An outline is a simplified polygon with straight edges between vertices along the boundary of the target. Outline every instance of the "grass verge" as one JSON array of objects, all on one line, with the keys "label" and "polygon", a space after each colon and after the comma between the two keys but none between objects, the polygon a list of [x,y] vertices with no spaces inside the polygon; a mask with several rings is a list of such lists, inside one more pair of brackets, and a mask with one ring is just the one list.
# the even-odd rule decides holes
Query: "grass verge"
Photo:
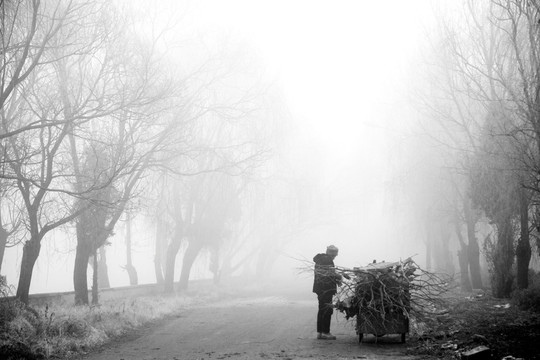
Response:
[{"label": "grass verge", "polygon": [[5,300],[0,303],[0,358],[6,360],[68,358],[74,355],[83,354],[148,323],[160,320],[173,315],[188,306],[198,303],[211,300],[208,294],[193,294],[189,296],[146,296],[124,299],[104,300],[99,306],[76,306],[64,303],[47,305],[42,307],[29,307],[15,300]]}]

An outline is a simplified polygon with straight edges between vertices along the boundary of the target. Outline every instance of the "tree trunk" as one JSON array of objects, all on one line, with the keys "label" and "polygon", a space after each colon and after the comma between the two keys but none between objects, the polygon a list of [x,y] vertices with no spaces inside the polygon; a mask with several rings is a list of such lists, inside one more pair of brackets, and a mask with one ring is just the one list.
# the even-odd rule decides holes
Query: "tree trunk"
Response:
[{"label": "tree trunk", "polygon": [[176,257],[180,248],[181,244],[182,236],[180,235],[181,231],[177,230],[174,237],[167,248],[166,259],[165,273],[164,284],[164,290],[168,293],[172,293],[174,289],[174,274]]},{"label": "tree trunk", "polygon": [[138,277],[136,269],[133,265],[129,264],[127,264],[125,268],[128,273],[130,284],[131,286],[138,285]]},{"label": "tree trunk", "polygon": [[1,270],[6,247],[9,234],[4,228],[2,221],[2,214],[1,210],[2,205],[0,201],[0,273],[1,275]]},{"label": "tree trunk", "polygon": [[157,219],[156,230],[155,246],[154,267],[157,284],[164,284],[163,269],[163,261],[165,252],[164,250],[166,243],[166,238],[163,223],[159,218]]},{"label": "tree trunk", "polygon": [[478,242],[475,233],[476,222],[471,211],[469,200],[468,198],[464,198],[464,212],[467,229],[468,247],[467,251],[469,266],[471,283],[473,288],[479,289],[483,288],[481,276],[480,258],[480,254]]},{"label": "tree trunk", "polygon": [[461,226],[459,222],[458,217],[456,217],[455,225],[456,233],[460,245],[460,249],[457,254],[460,270],[460,278],[461,290],[467,292],[472,292],[472,286],[470,281],[469,272],[468,249],[463,237],[461,230]]},{"label": "tree trunk", "polygon": [[99,266],[97,256],[97,249],[94,249],[93,260],[93,267],[92,288],[92,304],[96,306],[99,302],[98,282]]},{"label": "tree trunk", "polygon": [[278,257],[278,252],[273,250],[271,247],[261,249],[258,255],[258,260],[256,266],[256,277],[259,279],[264,279],[268,277],[268,274],[270,274],[273,266]]},{"label": "tree trunk", "polygon": [[110,288],[110,283],[108,274],[108,270],[105,245],[104,245],[99,248],[98,271],[98,280],[99,288],[101,289],[105,289]]},{"label": "tree trunk", "polygon": [[4,256],[6,245],[7,245],[8,233],[2,226],[0,223],[0,272],[1,274],[1,270]]},{"label": "tree trunk", "polygon": [[75,259],[73,279],[74,283],[75,299],[75,305],[89,305],[88,293],[87,272],[89,259],[91,254],[91,249],[87,242],[83,236],[77,236],[77,240],[76,255]]},{"label": "tree trunk", "polygon": [[493,257],[493,262],[492,285],[493,296],[497,298],[506,298],[510,296],[512,288],[513,277],[511,271],[514,256],[513,245],[513,233],[511,219],[508,217],[497,221],[497,228],[498,232]]},{"label": "tree trunk", "polygon": [[159,284],[164,284],[164,279],[162,265],[160,257],[156,254],[155,253],[154,262],[154,268],[156,279],[156,283]]},{"label": "tree trunk", "polygon": [[218,246],[214,246],[211,250],[210,265],[209,271],[213,274],[213,281],[214,285],[218,285],[220,283],[221,279],[222,270],[220,264],[220,247]]},{"label": "tree trunk", "polygon": [[449,245],[451,235],[450,230],[446,221],[441,221],[440,224],[440,241],[439,241],[436,254],[437,264],[437,269],[444,273],[453,274],[455,271],[454,263],[450,252]]},{"label": "tree trunk", "polygon": [[179,290],[187,290],[190,274],[191,268],[199,253],[202,248],[201,244],[195,243],[190,241],[183,258],[182,268],[179,283]]},{"label": "tree trunk", "polygon": [[461,290],[467,292],[472,292],[472,286],[469,278],[468,267],[468,256],[466,247],[462,247],[457,254],[459,263],[460,271],[460,276]]},{"label": "tree trunk", "polygon": [[136,270],[132,262],[132,253],[131,249],[132,245],[131,232],[131,218],[128,213],[126,225],[126,253],[127,263],[125,267],[129,277],[130,285],[138,285],[138,278]]},{"label": "tree trunk", "polygon": [[479,246],[476,237],[472,237],[474,238],[469,240],[468,250],[467,252],[470,272],[472,287],[476,289],[480,289],[484,287],[483,286],[481,277],[480,256]]},{"label": "tree trunk", "polygon": [[431,221],[429,217],[428,216],[427,221],[425,227],[425,232],[426,236],[425,240],[426,248],[426,268],[429,272],[433,270],[432,259],[433,255],[432,242],[431,225]]},{"label": "tree trunk", "polygon": [[516,250],[517,274],[517,287],[520,289],[526,289],[528,286],[528,272],[531,255],[531,248],[529,234],[529,206],[525,189],[521,188],[520,193],[520,235]]},{"label": "tree trunk", "polygon": [[18,285],[17,287],[16,298],[25,304],[28,304],[30,286],[33,272],[33,268],[37,259],[39,255],[41,246],[40,241],[41,240],[38,235],[32,235],[31,239],[25,243],[23,250],[23,254],[21,262],[21,268]]},{"label": "tree trunk", "polygon": [[221,282],[222,280],[227,278],[231,276],[233,269],[231,261],[231,256],[225,256],[225,257],[221,266],[219,277],[219,281]]}]

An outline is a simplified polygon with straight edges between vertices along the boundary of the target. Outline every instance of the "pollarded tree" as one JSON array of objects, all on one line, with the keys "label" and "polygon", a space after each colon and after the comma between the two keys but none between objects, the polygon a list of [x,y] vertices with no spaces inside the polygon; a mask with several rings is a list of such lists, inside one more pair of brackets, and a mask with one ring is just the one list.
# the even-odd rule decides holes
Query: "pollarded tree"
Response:
[{"label": "pollarded tree", "polygon": [[156,226],[155,247],[154,266],[156,277],[156,282],[159,284],[164,284],[165,267],[167,254],[167,245],[171,236],[172,225],[173,221],[169,215],[170,199],[167,197],[170,178],[163,171],[153,175],[157,175],[154,182],[153,182],[157,189],[156,203],[153,208],[155,212],[152,217],[155,221]]},{"label": "pollarded tree", "polygon": [[[227,163],[223,163],[223,159],[211,153],[216,150],[209,147],[206,156],[199,156],[199,173],[192,176],[177,178],[170,196],[170,216],[174,223],[174,231],[170,240],[167,251],[165,274],[165,291],[172,291],[173,287],[175,259],[182,243],[186,243],[179,283],[180,290],[187,289],[192,266],[203,249],[211,250],[215,254],[220,252],[223,245],[234,232],[234,228],[240,219],[241,211],[240,195],[244,189],[246,177],[235,172],[245,165],[238,162],[234,163],[234,167]],[[216,277],[219,277],[219,267],[214,269]],[[222,152],[218,155],[225,156],[226,154]]]},{"label": "pollarded tree", "polygon": [[531,256],[531,249],[529,232],[531,220],[529,213],[535,211],[540,193],[539,180],[538,176],[540,167],[540,122],[539,118],[540,110],[540,52],[538,48],[538,42],[540,38],[540,29],[537,22],[540,17],[540,4],[535,1],[527,1],[511,0],[505,1],[493,0],[490,9],[490,26],[497,32],[499,43],[502,49],[499,59],[493,66],[494,70],[490,75],[490,80],[497,83],[504,90],[505,100],[500,102],[506,114],[513,114],[504,130],[513,147],[511,161],[518,166],[517,173],[521,187],[518,196],[520,203],[520,225],[521,233],[516,248],[517,272],[517,286],[525,289],[528,285],[528,269]]},{"label": "pollarded tree", "polygon": [[239,188],[233,176],[217,172],[195,176],[192,180],[197,183],[189,195],[193,202],[187,205],[193,208],[191,220],[184,233],[188,243],[183,259],[179,283],[179,288],[183,290],[187,289],[192,265],[202,249],[207,248],[219,248],[226,238],[232,234],[234,224],[240,220],[241,212],[239,197]]},{"label": "pollarded tree", "polygon": [[[474,233],[474,213],[469,204],[472,191],[470,181],[474,180],[476,161],[470,154],[481,153],[487,158],[493,155],[480,150],[482,143],[481,135],[487,128],[496,129],[500,135],[506,134],[512,141],[503,147],[512,149],[512,159],[508,159],[507,165],[516,160],[523,166],[530,158],[528,152],[520,153],[519,149],[526,149],[528,145],[523,146],[523,136],[513,136],[522,132],[524,121],[512,117],[503,127],[500,123],[483,126],[485,122],[493,121],[491,114],[493,104],[508,113],[524,113],[519,109],[524,102],[519,94],[530,85],[524,83],[525,77],[516,76],[523,65],[527,68],[530,59],[523,55],[528,52],[529,46],[523,46],[524,34],[530,33],[523,24],[527,16],[520,20],[519,7],[530,8],[527,2],[495,1],[484,3],[467,1],[461,4],[455,4],[449,13],[455,15],[442,18],[438,25],[436,53],[440,55],[437,69],[434,73],[437,83],[435,94],[431,96],[434,105],[430,107],[440,127],[435,136],[438,142],[448,147],[450,152],[458,153],[456,162],[449,167],[457,170],[456,175],[464,176],[466,180],[459,180],[454,184],[461,184],[457,192],[462,195],[461,210],[457,213],[456,220],[462,218],[466,226],[469,239],[468,256],[472,285],[476,287],[481,284],[478,259],[479,249]],[[503,154],[499,153],[491,159],[500,165]],[[526,186],[528,176],[523,176],[522,184]],[[523,239],[529,237],[524,232]],[[507,171],[516,171],[509,167]],[[529,226],[522,226],[526,231]],[[527,211],[521,212],[526,215]]]},{"label": "pollarded tree", "polygon": [[167,254],[167,245],[172,235],[173,221],[171,215],[171,209],[174,203],[171,198],[173,180],[168,176],[166,169],[161,168],[149,173],[145,180],[145,201],[144,214],[150,226],[155,226],[154,249],[154,271],[157,284],[164,284],[165,267]]},{"label": "pollarded tree", "polygon": [[[526,287],[528,283],[528,268],[531,254],[529,232],[531,220],[529,214],[535,211],[539,190],[538,171],[540,167],[540,142],[539,111],[540,75],[539,70],[540,54],[538,50],[540,5],[534,1],[504,1],[494,0],[487,3],[481,3],[470,1],[466,2],[464,18],[469,19],[467,25],[469,42],[473,42],[467,51],[458,46],[454,46],[454,55],[459,60],[461,72],[471,86],[467,92],[472,97],[483,102],[488,110],[495,104],[506,119],[503,126],[498,122],[497,133],[504,139],[505,147],[510,149],[508,161],[512,166],[508,170],[514,171],[524,189],[520,191],[521,234],[516,251],[519,287]],[[463,32],[463,25],[459,31]]]},{"label": "pollarded tree", "polygon": [[[231,124],[226,121],[220,124],[214,126],[204,127],[200,132],[204,150],[198,153],[196,168],[200,174],[180,180],[181,184],[180,191],[175,198],[176,206],[174,213],[175,233],[170,246],[177,246],[181,238],[188,242],[182,264],[179,285],[180,289],[187,289],[191,267],[202,249],[212,249],[215,255],[220,252],[222,246],[233,233],[242,213],[241,195],[264,158],[264,142],[259,142],[257,135],[247,129],[250,125],[249,116],[245,122],[241,121]],[[169,288],[172,276],[167,274],[173,266],[175,253],[169,249],[165,286]],[[219,267],[214,267],[214,272],[219,278]]]},{"label": "pollarded tree", "polygon": [[[15,181],[25,207],[24,221],[29,232],[24,248],[17,297],[27,303],[33,267],[39,255],[42,240],[49,231],[73,220],[92,207],[90,195],[110,184],[114,178],[122,175],[122,188],[118,202],[125,204],[149,161],[152,151],[158,149],[164,138],[163,132],[155,132],[153,126],[164,128],[163,123],[155,121],[156,109],[151,109],[151,116],[141,117],[142,107],[147,107],[160,98],[148,80],[159,81],[160,77],[147,72],[155,69],[144,61],[146,53],[135,49],[121,53],[119,34],[111,28],[114,21],[107,2],[63,1],[55,7],[45,6],[38,23],[45,31],[50,28],[49,22],[58,23],[54,37],[50,37],[41,56],[42,64],[34,68],[10,95],[2,120],[5,137],[5,156],[9,171],[2,174],[4,178]],[[78,163],[84,149],[91,147],[94,140],[112,149],[120,143],[125,147],[112,154],[107,171],[108,179],[102,180],[105,173],[92,174],[102,176],[90,179],[82,175]],[[146,135],[143,141],[131,132],[134,128]],[[145,145],[135,149],[124,150],[135,141]],[[137,71],[129,72],[134,61],[138,61]],[[142,125],[150,123],[149,128],[141,130]],[[130,62],[120,62],[131,55]],[[106,126],[108,120],[112,126]],[[84,199],[89,201],[74,201]]]},{"label": "pollarded tree", "polygon": [[[159,70],[162,66],[158,60],[154,44],[139,38],[131,23],[111,6],[104,6],[87,19],[91,25],[86,26],[80,35],[81,41],[89,46],[75,56],[64,56],[56,65],[56,73],[59,79],[59,102],[65,118],[81,123],[69,133],[69,151],[73,172],[73,192],[78,195],[79,205],[87,208],[90,214],[84,214],[77,222],[77,254],[74,273],[75,300],[77,304],[88,304],[86,277],[89,257],[93,255],[96,261],[96,250],[105,244],[132,197],[141,177],[155,162],[154,156],[161,151],[167,140],[182,123],[169,114],[165,114],[162,107],[174,96],[174,92],[164,73]],[[93,302],[97,302],[97,276],[94,276],[94,289]],[[94,261],[94,275],[99,272],[98,267],[99,262]],[[90,162],[82,151],[93,154]],[[72,50],[68,47],[62,49],[69,54]],[[91,224],[87,231],[81,230]],[[86,160],[86,168],[81,162]]]},{"label": "pollarded tree", "polygon": [[460,248],[458,255],[463,289],[482,288],[480,260],[480,248],[476,234],[478,216],[470,207],[470,187],[471,155],[479,145],[479,137],[485,113],[484,105],[475,97],[469,96],[476,92],[477,82],[469,79],[470,74],[463,68],[459,54],[468,52],[474,46],[466,41],[474,35],[463,35],[462,28],[469,29],[466,25],[453,23],[450,19],[440,19],[429,48],[430,64],[421,70],[424,81],[419,83],[420,90],[415,100],[419,115],[420,132],[424,134],[428,153],[438,152],[434,156],[438,158],[438,170],[432,169],[437,173],[444,173],[444,177],[440,179],[451,198],[446,199],[445,204],[447,216],[454,225]]},{"label": "pollarded tree", "polygon": [[[19,97],[18,92],[32,72],[42,64],[42,57],[48,44],[53,40],[62,25],[60,19],[70,13],[71,9],[61,9],[60,3],[55,5],[59,13],[59,18],[42,24],[43,16],[46,11],[40,1],[29,1],[19,0],[0,3],[0,39],[2,56],[0,61],[0,110],[3,126],[0,126],[0,163],[4,175],[8,159],[7,154],[9,147],[5,145],[6,139],[21,132],[42,127],[55,126],[54,122],[35,121],[28,123],[15,125],[12,120],[16,111]],[[12,205],[18,196],[10,191],[17,186],[13,180],[1,179],[0,187],[0,268],[5,248],[10,245],[9,237],[17,227],[17,220],[20,216]],[[12,215],[6,218],[6,214]],[[5,196],[9,193],[9,197]]]},{"label": "pollarded tree", "polygon": [[[174,227],[167,251],[164,280],[166,292],[173,290],[175,264],[177,255],[183,242],[189,241],[185,254],[180,287],[187,286],[191,265],[202,249],[220,242],[228,231],[224,230],[230,225],[232,210],[237,206],[222,210],[230,213],[220,214],[212,209],[219,205],[211,201],[212,197],[230,196],[229,200],[233,201],[243,187],[237,184],[230,189],[225,180],[228,176],[241,178],[240,183],[248,181],[249,177],[264,160],[266,146],[258,127],[264,119],[264,110],[261,104],[266,100],[264,88],[260,83],[260,74],[256,66],[253,74],[253,65],[248,63],[244,55],[233,56],[227,48],[225,53],[214,54],[190,76],[191,92],[195,95],[183,114],[185,123],[184,132],[178,136],[177,145],[167,157],[167,168],[168,174],[176,185],[169,198],[172,203],[168,208]],[[197,175],[200,184],[189,178]],[[214,179],[220,176],[226,176],[218,181]]]},{"label": "pollarded tree", "polygon": [[[33,39],[42,39],[39,52],[31,51],[38,60],[31,62],[32,66],[22,68],[33,69],[18,80],[14,80],[17,84],[4,101],[2,110],[2,126],[4,137],[4,158],[7,164],[1,176],[15,182],[24,206],[23,220],[27,230],[16,297],[27,303],[34,264],[40,253],[41,241],[49,231],[75,219],[84,209],[74,207],[73,198],[64,180],[71,175],[68,165],[64,145],[72,128],[87,119],[67,119],[62,116],[62,111],[53,100],[59,95],[57,84],[58,78],[54,76],[54,64],[62,59],[56,57],[57,51],[67,44],[76,44],[77,31],[86,11],[90,11],[94,5],[90,3],[68,1],[44,5],[37,1],[33,1],[36,26]],[[18,55],[18,48],[7,48],[6,57],[16,59]],[[29,15],[22,6],[17,16],[25,17]],[[7,71],[7,77],[17,77],[19,73]],[[72,55],[87,46],[82,45],[73,49]]]},{"label": "pollarded tree", "polygon": [[477,153],[473,169],[471,173],[471,196],[475,204],[481,208],[496,230],[495,240],[486,244],[488,262],[491,266],[492,291],[495,297],[507,297],[511,294],[514,277],[512,266],[515,254],[514,249],[514,241],[516,237],[516,231],[519,225],[520,211],[520,190],[522,186],[519,175],[507,154],[512,153],[512,145],[503,132],[499,131],[500,127],[507,123],[508,116],[502,111],[494,111],[490,113],[486,126],[481,149]]},{"label": "pollarded tree", "polygon": [[[80,171],[77,184],[83,189],[90,189],[83,199],[78,200],[87,208],[76,220],[76,231],[77,243],[73,278],[76,304],[88,304],[87,268],[91,256],[96,256],[97,249],[104,245],[111,234],[110,230],[104,227],[111,216],[111,212],[119,196],[114,186],[110,184],[111,175],[110,171],[115,168],[111,165],[111,156],[106,153],[103,148],[92,148],[88,147],[84,155],[79,159]],[[97,270],[94,266],[94,278],[97,274]],[[95,303],[98,297],[94,297]]]},{"label": "pollarded tree", "polygon": [[305,172],[317,172],[316,166],[305,164],[303,169],[288,167],[292,154],[291,147],[298,145],[291,140],[291,120],[284,100],[277,87],[269,87],[260,101],[261,105],[251,114],[252,120],[236,139],[244,137],[248,143],[259,144],[259,150],[252,148],[252,153],[264,154],[264,149],[270,149],[267,156],[251,159],[256,168],[248,169],[234,179],[238,190],[238,202],[241,209],[241,217],[233,222],[232,233],[221,242],[215,243],[211,249],[210,265],[216,283],[240,269],[247,271],[250,266],[255,264],[255,272],[260,280],[266,276],[277,259],[289,243],[298,238],[299,234],[308,229],[315,229],[320,222],[320,218],[314,215],[320,208],[308,202],[312,195],[313,185],[321,180],[315,176],[311,176]]}]

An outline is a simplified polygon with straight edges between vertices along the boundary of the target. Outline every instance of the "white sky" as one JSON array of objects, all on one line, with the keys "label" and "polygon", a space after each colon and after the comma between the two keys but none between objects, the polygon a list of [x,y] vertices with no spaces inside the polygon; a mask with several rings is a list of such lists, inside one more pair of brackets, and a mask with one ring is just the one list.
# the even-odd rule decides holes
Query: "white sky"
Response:
[{"label": "white sky", "polygon": [[257,50],[270,71],[276,75],[296,115],[308,125],[333,148],[338,150],[359,139],[359,132],[367,131],[366,124],[377,123],[381,116],[381,105],[388,102],[390,97],[401,84],[402,74],[410,58],[416,51],[422,30],[421,22],[429,13],[429,2],[424,0],[405,1],[401,0],[379,1],[354,0],[344,1],[283,0],[271,1],[236,0],[199,0],[192,3],[194,15],[199,26],[228,34],[233,38],[246,40]]},{"label": "white sky", "polygon": [[298,247],[298,252],[307,256],[314,251],[322,251],[329,241],[345,249],[341,264],[352,266],[373,258],[390,260],[415,254],[417,249],[404,248],[392,237],[380,230],[393,227],[383,207],[383,186],[388,145],[385,128],[388,124],[406,120],[407,109],[403,108],[409,70],[425,37],[424,20],[431,20],[431,2],[426,0],[400,0],[378,1],[356,0],[321,1],[305,0],[273,1],[233,0],[226,1],[201,0],[190,3],[198,26],[251,44],[283,91],[293,114],[293,120],[301,130],[306,148],[318,147],[317,155],[326,155],[322,161],[326,166],[324,174],[327,186],[339,197],[350,197],[348,202],[354,214],[335,226],[332,234],[311,240],[306,248]]}]

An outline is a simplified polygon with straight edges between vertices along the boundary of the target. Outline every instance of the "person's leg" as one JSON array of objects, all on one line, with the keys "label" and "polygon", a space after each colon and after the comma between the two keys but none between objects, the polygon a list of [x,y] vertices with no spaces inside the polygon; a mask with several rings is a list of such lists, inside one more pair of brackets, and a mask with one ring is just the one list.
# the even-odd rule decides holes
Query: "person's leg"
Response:
[{"label": "person's leg", "polygon": [[335,339],[335,337],[330,334],[330,329],[331,317],[333,313],[332,300],[333,295],[330,293],[325,293],[318,296],[319,304],[319,308],[317,322],[317,329],[319,334],[318,338],[327,339]]},{"label": "person's leg", "polygon": [[333,313],[332,300],[333,295],[329,293],[324,293],[320,302],[321,320],[321,333],[330,333],[330,329],[331,319]]},{"label": "person's leg", "polygon": [[317,323],[317,333],[320,335],[322,332],[322,328],[323,318],[322,316],[323,312],[321,311],[322,307],[322,296],[318,294],[318,304]]}]

